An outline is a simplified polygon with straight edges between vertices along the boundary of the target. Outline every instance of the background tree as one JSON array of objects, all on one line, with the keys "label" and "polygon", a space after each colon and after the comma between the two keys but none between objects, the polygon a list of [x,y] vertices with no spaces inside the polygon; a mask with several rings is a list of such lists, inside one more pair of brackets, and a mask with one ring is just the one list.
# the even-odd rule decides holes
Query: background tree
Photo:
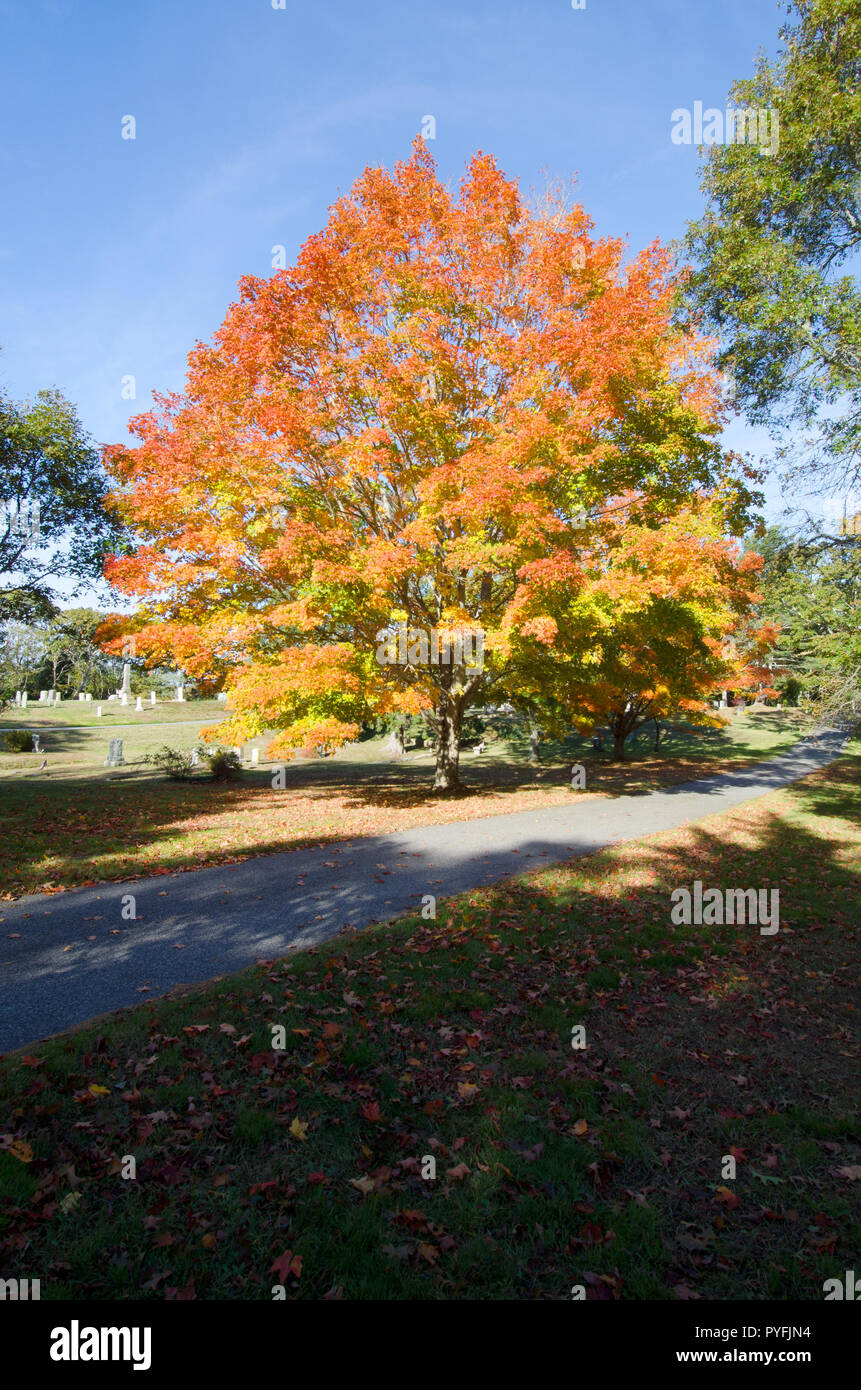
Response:
[{"label": "background tree", "polygon": [[856,0],[799,0],[785,8],[795,22],[780,29],[783,45],[775,64],[760,56],[753,79],[735,82],[730,93],[735,107],[775,108],[779,115],[779,148],[773,156],[762,156],[754,143],[710,147],[701,183],[708,202],[704,218],[690,228],[686,246],[698,264],[691,284],[692,302],[721,337],[720,365],[732,372],[736,400],[752,421],[780,429],[791,422],[811,431],[807,450],[793,444],[791,474],[803,470],[808,484],[850,490],[861,481],[861,299],[856,271],[861,236],[861,9]]},{"label": "background tree", "polygon": [[121,531],[110,523],[101,505],[106,492],[106,478],[96,449],[86,435],[71,404],[55,389],[39,391],[32,402],[19,405],[0,395],[0,614],[10,614],[22,590],[50,599],[55,579],[64,576],[81,580],[101,575],[105,554],[122,546]]},{"label": "background tree", "polygon": [[[156,410],[131,422],[141,446],[107,450],[117,512],[143,539],[138,552],[108,564],[110,582],[142,603],[135,622],[118,617],[101,634],[115,651],[129,629],[153,662],[176,661],[193,675],[227,683],[233,714],[215,733],[229,743],[275,728],[274,756],[307,746],[331,748],[356,735],[362,722],[395,712],[426,713],[437,739],[436,788],[456,787],[461,729],[468,708],[515,694],[546,668],[522,642],[536,636],[548,653],[555,641],[542,605],[553,591],[576,592],[596,582],[613,557],[604,540],[632,517],[653,533],[691,496],[714,492],[726,527],[742,527],[752,494],[716,442],[718,399],[704,344],[671,321],[678,283],[667,253],[654,245],[623,266],[621,242],[594,239],[581,207],[531,212],[491,158],[479,155],[470,164],[457,198],[437,180],[433,163],[421,141],[394,174],[371,168],[332,209],[326,228],[304,245],[295,267],[267,280],[248,278],[213,342],[192,351],[185,396],[157,399]],[[421,659],[422,633],[463,628],[484,633],[485,663],[430,666]],[[379,642],[397,621],[408,626],[408,660],[378,661]]]},{"label": "background tree", "polygon": [[804,694],[812,714],[817,720],[846,719],[861,714],[861,536],[835,547],[805,532],[773,527],[754,543],[764,562],[757,584],[759,595],[756,611],[759,622],[772,624],[777,631],[771,657],[775,667],[776,684],[784,688],[791,679]]}]

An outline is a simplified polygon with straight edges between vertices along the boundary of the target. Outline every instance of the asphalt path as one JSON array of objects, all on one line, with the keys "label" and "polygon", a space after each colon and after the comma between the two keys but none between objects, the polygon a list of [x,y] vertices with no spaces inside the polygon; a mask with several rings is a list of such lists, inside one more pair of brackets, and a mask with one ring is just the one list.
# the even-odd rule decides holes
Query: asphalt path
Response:
[{"label": "asphalt path", "polygon": [[432,826],[258,857],[238,863],[70,891],[59,895],[29,895],[0,909],[0,1053],[27,1045],[99,1015],[161,995],[180,985],[201,982],[326,940],[346,927],[356,929],[418,909],[425,894],[442,899],[548,863],[584,856],[618,843],[682,826],[780,788],[826,765],[840,754],[849,734],[840,730],[826,730],[781,755],[748,768],[642,794],[589,800],[540,809]]}]

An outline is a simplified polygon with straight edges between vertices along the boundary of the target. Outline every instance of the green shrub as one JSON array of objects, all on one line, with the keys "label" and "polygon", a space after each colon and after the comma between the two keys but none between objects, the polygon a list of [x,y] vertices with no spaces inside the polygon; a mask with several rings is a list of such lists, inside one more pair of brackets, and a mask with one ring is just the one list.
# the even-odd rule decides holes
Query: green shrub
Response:
[{"label": "green shrub", "polygon": [[165,745],[154,753],[148,754],[141,759],[142,763],[153,766],[166,775],[170,780],[181,781],[191,780],[194,775],[190,750],[175,749]]},{"label": "green shrub", "polygon": [[11,752],[33,752],[33,742],[32,735],[28,732],[24,730],[13,730],[6,733],[6,747]]},{"label": "green shrub", "polygon": [[205,754],[209,767],[212,780],[223,781],[236,780],[241,777],[241,762],[234,752],[223,749],[217,749],[216,752]]}]

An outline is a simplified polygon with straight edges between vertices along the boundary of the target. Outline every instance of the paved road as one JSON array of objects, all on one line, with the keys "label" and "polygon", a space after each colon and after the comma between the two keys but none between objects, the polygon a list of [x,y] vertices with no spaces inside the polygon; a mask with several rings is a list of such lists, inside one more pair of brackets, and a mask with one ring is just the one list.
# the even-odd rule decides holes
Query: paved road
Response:
[{"label": "paved road", "polygon": [[[327,939],[346,926],[357,928],[418,908],[423,895],[450,896],[551,861],[586,855],[616,843],[673,828],[773,791],[828,764],[842,750],[847,734],[830,730],[782,755],[739,772],[707,778],[652,793],[595,800],[535,810],[422,828],[256,858],[242,863],[77,890],[54,896],[30,895],[0,909],[0,1052],[23,1046],[97,1015],[162,994],[179,984],[202,981]],[[133,893],[137,920],[123,920],[123,898]]]}]

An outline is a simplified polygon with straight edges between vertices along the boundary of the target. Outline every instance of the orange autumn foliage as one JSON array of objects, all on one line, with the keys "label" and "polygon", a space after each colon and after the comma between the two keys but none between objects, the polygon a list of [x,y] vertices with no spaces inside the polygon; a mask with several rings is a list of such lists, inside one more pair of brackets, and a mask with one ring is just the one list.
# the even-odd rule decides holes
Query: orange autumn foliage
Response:
[{"label": "orange autumn foliage", "polygon": [[[105,573],[118,590],[137,599],[136,648],[154,663],[168,654],[191,675],[225,684],[232,711],[219,733],[228,743],[274,728],[278,753],[352,737],[362,719],[396,711],[427,709],[438,733],[437,786],[456,785],[460,725],[469,705],[523,691],[547,674],[534,648],[558,659],[569,636],[546,606],[545,594],[562,594],[588,612],[628,603],[644,582],[667,598],[698,581],[683,539],[674,558],[659,541],[668,520],[685,508],[707,508],[712,539],[743,523],[751,496],[738,465],[718,448],[720,386],[709,365],[709,344],[673,323],[673,300],[680,281],[667,252],[655,243],[625,264],[622,242],[595,238],[583,208],[558,204],[533,211],[489,156],[472,159],[456,197],[440,180],[420,139],[409,160],[390,171],[369,168],[302,249],[294,266],[267,279],[247,277],[212,342],[192,349],[185,394],[156,398],[156,408],[131,422],[139,446],[106,449],[116,509],[143,540],[136,553],[111,559]],[[413,631],[466,627],[484,633],[485,667],[380,664],[376,648],[398,613]],[[719,582],[706,563],[702,584]],[[619,536],[630,539],[621,565]]]}]

